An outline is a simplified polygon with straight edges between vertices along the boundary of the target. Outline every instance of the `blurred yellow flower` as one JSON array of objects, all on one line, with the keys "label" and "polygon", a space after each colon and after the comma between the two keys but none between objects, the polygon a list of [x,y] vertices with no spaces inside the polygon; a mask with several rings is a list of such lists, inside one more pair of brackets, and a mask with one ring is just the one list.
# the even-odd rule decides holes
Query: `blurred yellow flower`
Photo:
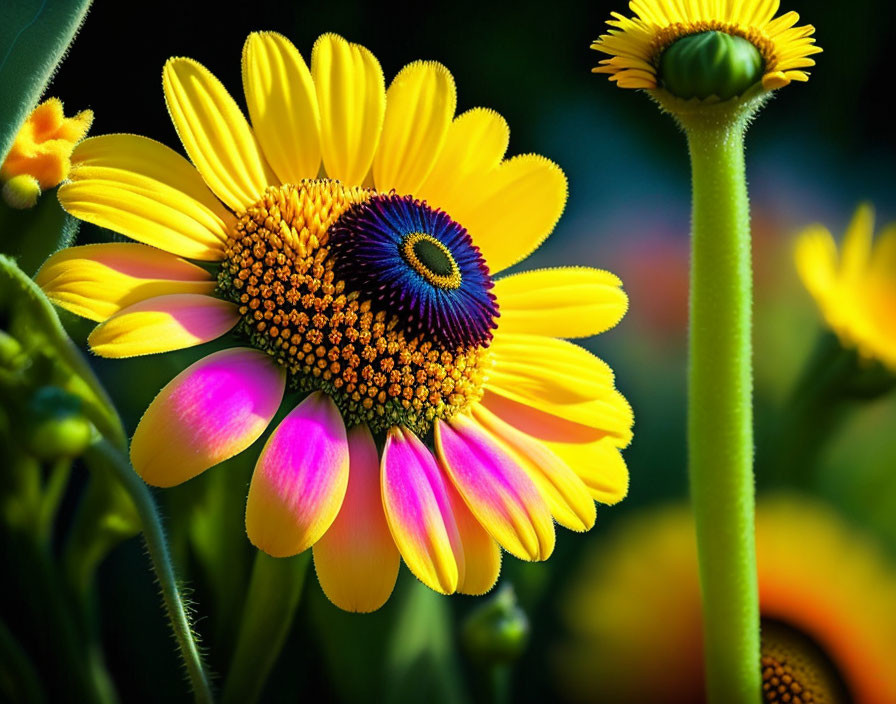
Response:
[{"label": "blurred yellow flower", "polygon": [[[706,48],[710,53],[699,57],[701,62],[719,62],[721,53],[733,47],[738,74],[743,75],[745,61],[743,47],[751,43],[756,72],[743,89],[760,79],[765,90],[780,88],[794,81],[807,81],[809,76],[802,70],[815,64],[809,56],[822,50],[814,45],[813,26],[795,26],[800,16],[792,10],[774,19],[779,7],[778,0],[750,0],[735,3],[728,0],[633,0],[628,4],[635,17],[626,17],[616,11],[607,23],[613,28],[594,42],[590,48],[611,55],[592,71],[606,74],[622,88],[655,89],[663,85],[665,78],[661,66],[664,53],[681,39],[703,35],[723,42]],[[718,97],[725,99],[740,91],[734,85],[735,93]],[[694,96],[679,94],[672,90],[678,97],[687,98]],[[695,93],[699,98],[709,97]]]},{"label": "blurred yellow flower", "polygon": [[[52,188],[68,177],[71,154],[76,144],[85,137],[93,121],[93,111],[84,110],[71,117],[65,117],[62,102],[57,98],[50,98],[36,107],[20,129],[8,154],[0,167],[0,181],[5,182],[4,197],[16,199],[36,199],[40,191]],[[27,207],[13,202],[9,203],[15,207]]]},{"label": "blurred yellow flower", "polygon": [[[757,513],[757,545],[762,633],[762,664],[765,701],[882,704],[896,701],[896,571],[868,538],[843,523],[830,509],[800,497],[783,495],[760,501]],[[609,540],[596,544],[571,590],[564,614],[572,638],[564,645],[556,664],[573,701],[625,703],[630,702],[697,703],[703,701],[702,629],[693,520],[686,505],[646,512],[619,526]]]},{"label": "blurred yellow flower", "polygon": [[878,360],[891,369],[896,371],[896,223],[886,227],[873,245],[874,213],[871,205],[863,204],[857,210],[847,229],[840,253],[829,230],[821,225],[810,226],[799,237],[795,254],[797,270],[804,284],[817,303],[827,324],[833,329],[844,346],[856,348],[862,357]]}]

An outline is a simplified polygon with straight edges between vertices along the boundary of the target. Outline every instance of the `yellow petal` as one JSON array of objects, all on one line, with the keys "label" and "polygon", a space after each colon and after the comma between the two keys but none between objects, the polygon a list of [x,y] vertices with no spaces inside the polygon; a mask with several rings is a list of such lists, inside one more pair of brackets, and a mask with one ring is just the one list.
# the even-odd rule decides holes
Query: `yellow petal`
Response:
[{"label": "yellow petal", "polygon": [[613,372],[607,364],[580,346],[567,341],[535,335],[499,333],[493,341],[490,351],[494,364],[488,375],[488,384],[512,390],[518,395],[559,404],[580,402],[609,396],[613,390]]},{"label": "yellow petal", "polygon": [[377,149],[386,107],[385,86],[383,72],[377,59],[364,47],[349,42],[336,34],[324,34],[317,40],[312,50],[311,70],[317,95],[321,121],[321,144],[323,163],[328,177],[340,180],[349,185],[361,185],[367,175]]},{"label": "yellow petal", "polygon": [[297,183],[303,179],[317,178],[321,161],[320,138],[320,117],[314,85],[309,69],[299,52],[287,38],[275,32],[254,32],[248,37],[244,46],[242,67],[244,91],[253,128],[267,160],[282,183]]},{"label": "yellow petal", "polygon": [[499,335],[493,343],[495,366],[490,372],[485,384],[487,389],[509,400],[534,408],[541,412],[612,435],[623,447],[630,441],[632,434],[633,414],[630,406],[622,395],[612,387],[612,372],[604,363],[586,351],[571,343],[537,336],[505,335],[503,341]]},{"label": "yellow petal", "polygon": [[871,264],[871,272],[887,283],[891,290],[896,289],[896,224],[891,224],[884,228],[880,234],[874,247]]},{"label": "yellow petal", "polygon": [[479,194],[470,192],[469,185],[470,178],[481,178],[499,165],[506,151],[509,140],[509,128],[504,118],[494,111],[483,108],[475,108],[460,115],[453,120],[447,132],[444,144],[429,175],[419,189],[419,197],[428,201],[431,206],[441,208],[449,214],[463,211],[463,203],[475,202]]},{"label": "yellow petal", "polygon": [[628,307],[628,298],[621,288],[621,280],[609,272],[583,267],[568,267],[525,272],[496,281],[493,291],[500,307],[500,331],[505,332],[519,332],[566,338],[583,337],[601,333],[615,326],[624,315]]},{"label": "yellow petal", "polygon": [[464,204],[458,212],[449,214],[469,230],[475,244],[481,249],[490,271],[493,275],[523,259],[536,249],[553,229],[564,209],[567,197],[567,181],[563,171],[553,162],[539,155],[522,155],[508,160],[480,180],[467,185],[471,192],[480,192],[477,201]]},{"label": "yellow petal", "polygon": [[580,532],[589,530],[595,524],[596,512],[593,500],[583,482],[564,461],[541,442],[514,428],[479,404],[472,407],[472,414],[479,424],[509,448],[544,498],[555,520],[565,527]]},{"label": "yellow petal", "polygon": [[237,306],[230,302],[200,294],[175,294],[148,299],[134,304],[117,313],[95,328],[87,339],[93,353],[103,357],[122,358],[165,352],[190,347],[216,339],[234,327],[240,318]]},{"label": "yellow petal", "polygon": [[163,69],[163,86],[168,109],[175,127],[187,153],[213,192],[234,211],[238,211],[257,201],[267,186],[276,183],[276,178],[265,161],[257,141],[249,125],[236,103],[218,79],[199,63],[187,58],[171,58]]},{"label": "yellow petal", "polygon": [[865,275],[870,259],[872,245],[874,222],[874,211],[870,204],[864,202],[856,211],[849,225],[842,245],[841,274],[846,281],[858,281]]},{"label": "yellow petal", "polygon": [[53,302],[76,314],[95,321],[102,321],[126,307],[146,299],[169,294],[211,294],[217,285],[210,274],[203,269],[180,258],[149,246],[133,243],[110,243],[65,248],[52,255],[35,275],[35,281]]},{"label": "yellow petal", "polygon": [[431,170],[441,150],[456,107],[456,90],[453,77],[444,66],[435,62],[419,61],[406,66],[398,73],[388,89],[386,97],[386,111],[379,145],[373,164],[373,175],[376,188],[381,191],[395,190],[400,194],[415,194]]},{"label": "yellow petal", "polygon": [[386,521],[380,489],[380,473],[378,451],[367,425],[354,426],[347,434],[350,464],[347,490],[338,515],[326,533],[313,546],[314,565],[321,587],[329,599],[340,608],[349,611],[366,613],[377,610],[386,602],[393,590],[400,568],[400,556]]},{"label": "yellow petal", "polygon": [[620,501],[627,495],[629,483],[629,473],[621,452],[613,438],[608,437],[603,439],[586,443],[562,443],[545,441],[546,446],[569,466],[584,483],[593,499],[602,503],[611,505]]},{"label": "yellow petal", "polygon": [[829,231],[821,225],[815,225],[804,230],[797,241],[795,256],[797,270],[808,291],[816,298],[827,296],[832,290],[836,280],[837,272],[837,250],[836,245]]},{"label": "yellow petal", "polygon": [[234,216],[213,196],[194,167],[168,147],[147,138],[124,133],[86,139],[75,149],[70,183],[62,185],[58,191],[60,203],[72,215],[97,225],[108,228],[137,240],[189,258],[213,261],[223,259],[224,243],[235,222]]}]

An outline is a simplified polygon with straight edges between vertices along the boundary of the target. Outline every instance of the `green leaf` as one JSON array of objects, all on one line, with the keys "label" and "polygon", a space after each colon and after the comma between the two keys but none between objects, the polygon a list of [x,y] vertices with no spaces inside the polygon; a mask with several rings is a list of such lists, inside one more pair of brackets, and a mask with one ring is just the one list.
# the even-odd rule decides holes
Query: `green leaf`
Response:
[{"label": "green leaf", "polygon": [[62,327],[55,310],[40,288],[8,257],[0,255],[0,328],[16,339],[27,357],[35,361],[31,364],[36,369],[46,369],[47,378],[36,380],[36,385],[53,384],[81,398],[84,403],[84,413],[102,434],[122,448],[126,447],[126,439],[121,422],[110,399],[78,349]]},{"label": "green leaf", "polygon": [[0,164],[8,152],[20,127],[39,100],[85,17],[91,0],[18,0],[14,2],[3,2],[0,6],[0,106]]}]

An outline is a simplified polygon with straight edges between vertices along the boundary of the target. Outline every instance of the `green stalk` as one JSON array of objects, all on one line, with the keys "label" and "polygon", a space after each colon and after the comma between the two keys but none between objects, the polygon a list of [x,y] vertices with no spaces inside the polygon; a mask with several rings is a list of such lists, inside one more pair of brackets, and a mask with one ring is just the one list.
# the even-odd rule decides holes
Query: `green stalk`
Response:
[{"label": "green stalk", "polygon": [[251,579],[240,626],[237,644],[223,693],[223,704],[250,704],[257,701],[286,640],[302,593],[305,577],[311,556],[309,550],[292,558],[274,558],[258,550],[254,563]]},{"label": "green stalk", "polygon": [[40,502],[38,514],[38,540],[49,549],[52,539],[56,515],[61,501],[69,482],[72,465],[72,458],[63,457],[55,461],[51,466],[43,495]]},{"label": "green stalk", "polygon": [[101,440],[90,447],[85,454],[89,460],[105,463],[121,483],[135,504],[142,526],[143,534],[152,565],[161,589],[166,612],[187,670],[195,701],[200,704],[210,704],[213,700],[210,686],[178,586],[157,508],[150,491],[133,469],[124,455],[106,440]]},{"label": "green stalk", "polygon": [[688,433],[691,495],[696,522],[704,621],[705,655],[708,700],[713,704],[756,704],[761,700],[759,610],[754,530],[751,307],[752,285],[749,213],[744,160],[745,118],[688,120],[679,116],[687,134],[691,160],[693,188]]}]

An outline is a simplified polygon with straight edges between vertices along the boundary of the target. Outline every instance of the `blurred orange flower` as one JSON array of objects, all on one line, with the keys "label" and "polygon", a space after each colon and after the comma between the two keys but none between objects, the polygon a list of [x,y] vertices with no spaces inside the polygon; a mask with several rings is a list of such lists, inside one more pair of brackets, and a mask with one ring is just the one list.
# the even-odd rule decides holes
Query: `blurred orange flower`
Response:
[{"label": "blurred orange flower", "polygon": [[[871,541],[845,524],[831,509],[795,496],[779,496],[761,501],[757,511],[757,547],[762,625],[762,658],[765,701],[884,704],[896,701],[896,583],[896,571]],[[566,602],[565,619],[572,637],[563,647],[557,666],[563,682],[575,702],[703,702],[702,630],[693,519],[685,505],[648,511],[619,526],[611,538],[595,545]]]}]

